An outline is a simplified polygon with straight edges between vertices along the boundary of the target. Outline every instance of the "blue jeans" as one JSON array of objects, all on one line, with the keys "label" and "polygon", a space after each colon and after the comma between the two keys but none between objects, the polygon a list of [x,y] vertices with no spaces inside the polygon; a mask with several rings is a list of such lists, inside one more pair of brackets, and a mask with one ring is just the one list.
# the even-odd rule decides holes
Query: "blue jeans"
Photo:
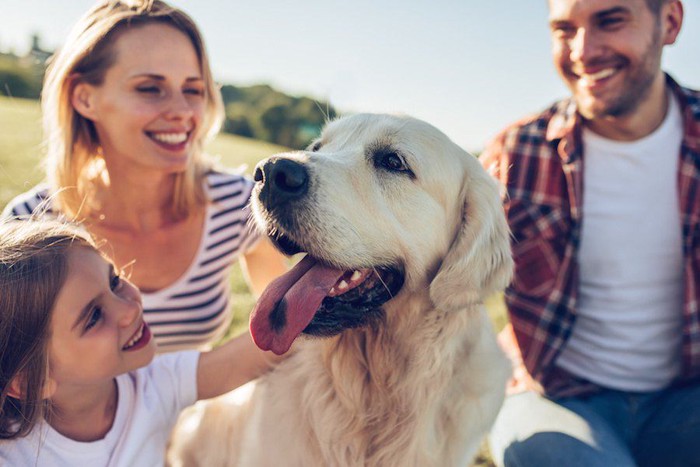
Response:
[{"label": "blue jeans", "polygon": [[494,461],[499,466],[573,467],[682,466],[700,466],[700,383],[648,393],[636,393],[608,390],[590,396],[565,398],[553,400],[528,392],[507,397],[490,434],[489,441]]}]

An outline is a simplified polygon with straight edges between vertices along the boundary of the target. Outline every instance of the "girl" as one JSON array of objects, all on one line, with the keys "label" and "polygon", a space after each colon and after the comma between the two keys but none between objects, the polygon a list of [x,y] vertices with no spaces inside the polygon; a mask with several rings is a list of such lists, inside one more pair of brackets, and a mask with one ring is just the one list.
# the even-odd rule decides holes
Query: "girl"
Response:
[{"label": "girl", "polygon": [[217,396],[257,377],[261,366],[246,350],[251,338],[246,334],[210,352],[183,351],[156,357],[154,338],[144,319],[140,293],[100,252],[88,234],[74,226],[56,222],[14,222],[0,224],[0,465],[101,466],[162,466],[169,433],[180,411],[197,400]]},{"label": "girl", "polygon": [[7,218],[41,214],[81,221],[94,238],[103,240],[102,249],[120,269],[130,265],[130,277],[142,293],[146,319],[161,351],[207,347],[220,339],[231,321],[229,290],[231,265],[240,259],[254,292],[259,294],[270,281],[287,269],[285,258],[246,225],[249,214],[247,203],[254,183],[247,178],[216,168],[203,152],[204,143],[218,131],[223,115],[220,93],[213,80],[201,34],[189,15],[158,0],[100,0],[76,25],[49,65],[42,93],[47,181],[14,199],[4,211]]}]

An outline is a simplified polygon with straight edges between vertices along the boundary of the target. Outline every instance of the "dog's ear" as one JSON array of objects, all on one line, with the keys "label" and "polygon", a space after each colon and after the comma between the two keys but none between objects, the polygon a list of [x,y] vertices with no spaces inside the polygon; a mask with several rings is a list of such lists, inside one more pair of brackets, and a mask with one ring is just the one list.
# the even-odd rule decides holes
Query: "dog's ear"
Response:
[{"label": "dog's ear", "polygon": [[491,294],[504,289],[511,280],[513,268],[510,244],[510,234],[500,200],[497,182],[485,173],[480,166],[475,168],[476,173],[468,179],[462,189],[462,218],[458,231],[430,287],[430,298],[436,306],[445,310],[461,309],[482,301]]}]

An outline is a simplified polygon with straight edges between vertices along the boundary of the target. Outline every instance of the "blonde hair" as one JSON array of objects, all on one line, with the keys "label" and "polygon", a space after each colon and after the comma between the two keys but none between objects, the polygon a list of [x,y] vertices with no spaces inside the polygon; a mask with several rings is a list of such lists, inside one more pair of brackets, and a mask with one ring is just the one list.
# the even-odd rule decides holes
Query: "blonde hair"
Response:
[{"label": "blonde hair", "polygon": [[88,214],[91,208],[91,193],[96,179],[104,168],[100,153],[100,144],[93,122],[80,115],[71,105],[71,95],[76,84],[83,81],[96,86],[102,84],[105,74],[115,61],[114,44],[121,32],[147,24],[158,23],[170,25],[189,37],[197,54],[205,87],[206,102],[199,140],[195,142],[193,159],[185,171],[175,175],[175,187],[170,215],[178,219],[187,217],[195,207],[204,204],[202,178],[212,165],[202,150],[204,143],[219,131],[224,113],[220,92],[213,79],[203,40],[194,21],[185,13],[159,0],[109,0],[99,2],[81,18],[72,30],[63,46],[52,58],[48,67],[42,93],[42,106],[45,144],[47,148],[46,165],[48,180],[54,192],[57,207],[71,219]]},{"label": "blonde hair", "polygon": [[[56,221],[24,221],[14,220],[0,223],[0,439],[10,439],[27,435],[37,422],[45,416],[48,409],[48,403],[42,396],[48,373],[48,344],[50,336],[51,313],[58,294],[65,281],[67,273],[67,253],[70,248],[81,246],[98,250],[88,233],[76,226]],[[8,395],[13,379],[20,383],[19,398]]]}]

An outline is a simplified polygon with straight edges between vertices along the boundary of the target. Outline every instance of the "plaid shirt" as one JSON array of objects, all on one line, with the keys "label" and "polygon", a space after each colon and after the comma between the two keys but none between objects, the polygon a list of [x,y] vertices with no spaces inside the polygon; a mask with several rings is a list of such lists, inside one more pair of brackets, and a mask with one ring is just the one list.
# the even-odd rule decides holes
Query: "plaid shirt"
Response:
[{"label": "plaid shirt", "polygon": [[[513,237],[513,253],[516,265],[514,279],[505,294],[511,322],[527,370],[543,387],[546,394],[555,397],[588,393],[598,389],[594,384],[568,374],[554,364],[571,333],[575,322],[578,285],[578,268],[577,259],[581,235],[583,175],[582,119],[576,111],[575,103],[570,99],[556,103],[540,114],[514,124],[500,133],[481,156],[482,163],[507,189],[504,205]],[[684,124],[684,136],[681,148],[678,181],[682,229],[684,293],[681,382],[700,377],[700,312],[699,308],[700,266],[700,92],[683,88],[667,75],[667,84],[680,102]]]}]

